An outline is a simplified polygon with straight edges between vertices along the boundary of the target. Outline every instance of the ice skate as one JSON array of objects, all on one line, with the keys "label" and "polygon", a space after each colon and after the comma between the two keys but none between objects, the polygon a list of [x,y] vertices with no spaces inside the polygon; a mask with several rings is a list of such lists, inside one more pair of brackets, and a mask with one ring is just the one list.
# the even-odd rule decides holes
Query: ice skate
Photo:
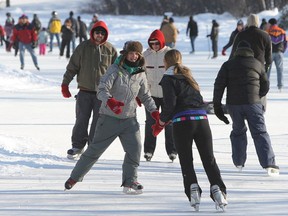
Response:
[{"label": "ice skate", "polygon": [[168,155],[170,160],[173,162],[175,160],[177,156],[177,155],[178,154],[172,153]]},{"label": "ice skate", "polygon": [[272,166],[265,167],[265,168],[267,172],[268,176],[278,176],[280,173],[279,167],[275,165],[270,165]]},{"label": "ice skate", "polygon": [[144,157],[146,160],[147,161],[151,161],[153,154],[148,152],[147,151],[144,155]]},{"label": "ice skate", "polygon": [[213,197],[214,203],[215,201],[215,206],[217,210],[220,208],[224,211],[225,211],[225,209],[228,203],[226,199],[226,195],[221,191],[218,185],[214,185],[212,186],[211,187],[211,193]]},{"label": "ice skate", "polygon": [[191,184],[190,188],[191,194],[190,193],[191,200],[190,202],[191,206],[196,210],[194,211],[199,211],[200,201],[201,197],[198,185],[197,183],[193,183],[194,184]]},{"label": "ice skate", "polygon": [[237,165],[236,167],[239,172],[242,172],[242,170],[244,166],[240,165]]},{"label": "ice skate", "polygon": [[83,152],[83,149],[75,148],[74,147],[72,148],[67,151],[67,158],[71,160],[76,160],[80,157]]},{"label": "ice skate", "polygon": [[77,182],[70,177],[65,183],[65,189],[63,190],[70,190]]},{"label": "ice skate", "polygon": [[128,186],[124,186],[123,191],[123,193],[133,195],[141,194],[143,193],[142,189],[144,188],[143,185],[137,182],[133,182],[132,184]]}]

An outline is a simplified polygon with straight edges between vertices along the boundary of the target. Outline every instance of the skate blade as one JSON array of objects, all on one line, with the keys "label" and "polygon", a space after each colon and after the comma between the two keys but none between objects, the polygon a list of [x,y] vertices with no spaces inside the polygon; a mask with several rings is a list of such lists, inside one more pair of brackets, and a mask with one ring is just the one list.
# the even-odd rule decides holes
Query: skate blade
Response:
[{"label": "skate blade", "polygon": [[124,193],[128,195],[138,195],[143,193],[143,191],[141,190],[134,190],[130,188],[125,188],[123,189],[123,193]]},{"label": "skate blade", "polygon": [[75,161],[79,159],[81,155],[82,154],[71,155],[67,154],[67,159],[71,160],[75,160]]},{"label": "skate blade", "polygon": [[200,204],[196,204],[192,205],[192,206],[197,213],[199,210]]},{"label": "skate blade", "polygon": [[279,173],[279,169],[271,168],[266,168],[266,169],[268,176],[279,176],[280,172]]}]

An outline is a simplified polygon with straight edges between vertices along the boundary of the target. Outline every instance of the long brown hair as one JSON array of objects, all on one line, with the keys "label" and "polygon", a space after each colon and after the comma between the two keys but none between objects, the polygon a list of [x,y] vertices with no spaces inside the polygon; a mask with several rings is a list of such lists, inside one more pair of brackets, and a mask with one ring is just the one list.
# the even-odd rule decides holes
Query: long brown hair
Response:
[{"label": "long brown hair", "polygon": [[169,50],[165,55],[164,58],[166,69],[172,66],[175,66],[173,71],[175,75],[180,74],[182,74],[186,79],[191,86],[195,89],[199,91],[200,91],[199,85],[198,84],[193,77],[191,71],[188,67],[182,65],[182,57],[181,52],[175,49],[171,49],[173,50]]}]

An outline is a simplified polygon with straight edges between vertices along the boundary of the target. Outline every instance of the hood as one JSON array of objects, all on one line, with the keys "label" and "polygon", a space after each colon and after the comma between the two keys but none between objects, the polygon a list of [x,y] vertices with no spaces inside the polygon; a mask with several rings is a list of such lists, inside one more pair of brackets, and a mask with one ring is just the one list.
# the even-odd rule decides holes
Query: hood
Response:
[{"label": "hood", "polygon": [[94,41],[93,34],[94,29],[97,27],[101,27],[105,29],[107,33],[102,43],[106,42],[108,38],[109,33],[108,28],[105,22],[101,21],[97,21],[99,22],[96,22],[93,26],[90,31],[90,38],[93,42]]},{"label": "hood", "polygon": [[165,45],[165,38],[163,34],[160,30],[156,29],[158,30],[154,30],[151,34],[148,40],[148,44],[151,49],[152,49],[152,48],[149,43],[149,41],[157,39],[155,40],[158,40],[160,43],[160,49],[162,49]]}]

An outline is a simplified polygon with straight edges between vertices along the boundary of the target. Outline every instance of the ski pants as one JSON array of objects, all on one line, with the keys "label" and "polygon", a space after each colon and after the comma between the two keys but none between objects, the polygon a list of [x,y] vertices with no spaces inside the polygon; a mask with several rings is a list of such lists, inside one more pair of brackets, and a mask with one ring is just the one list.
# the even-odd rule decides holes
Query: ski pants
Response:
[{"label": "ski pants", "polygon": [[[75,124],[72,131],[72,135],[71,139],[72,143],[72,147],[83,149],[85,146],[88,141],[88,145],[91,143],[94,136],[96,124],[99,116],[99,110],[101,105],[101,101],[97,99],[96,92],[92,92],[80,90],[77,95],[76,98],[76,119]],[[88,135],[88,130],[89,122],[91,115],[92,111],[93,112],[93,116],[89,132],[89,134]]]},{"label": "ski pants", "polygon": [[[156,146],[156,137],[153,136],[152,131],[152,125],[155,124],[155,120],[152,117],[150,112],[145,109],[146,113],[145,135],[144,144],[144,153],[148,153],[146,152],[152,153],[153,156]],[[167,155],[173,153],[177,154],[177,152],[176,148],[174,144],[172,130],[172,124],[169,124],[164,128],[165,132],[165,146]],[[163,107],[163,98],[160,98],[152,97],[155,103],[158,110],[159,110],[160,107]]]},{"label": "ski pants", "polygon": [[275,156],[272,147],[269,134],[267,132],[264,118],[263,113],[263,104],[239,105],[228,105],[227,103],[228,112],[230,115],[233,122],[232,127],[232,131],[230,137],[232,148],[232,156],[233,162],[235,166],[244,166],[247,158],[247,138],[246,131],[247,133],[247,128],[245,124],[245,120],[247,120],[250,132],[253,139],[257,154],[260,165],[264,168],[271,165],[275,165]]},{"label": "ski pants", "polygon": [[119,119],[105,115],[100,115],[97,122],[95,134],[94,138],[92,142],[81,156],[74,168],[71,174],[71,178],[78,182],[83,180],[83,178],[86,174],[98,160],[105,151],[112,143],[118,136],[125,152],[125,155],[122,167],[122,186],[130,186],[133,182],[137,181],[137,171],[140,161],[141,149],[141,145],[140,128],[138,123],[136,117],[124,119]]},{"label": "ski pants", "polygon": [[[200,120],[184,121],[173,123],[173,134],[176,147],[178,154],[182,172],[185,194],[191,202],[190,197],[191,193],[190,191],[190,187],[192,183],[197,183],[199,186],[198,182],[194,167],[193,160],[192,144],[194,140],[197,148],[204,168],[211,186],[214,185],[218,185],[221,191],[223,191],[226,195],[226,187],[221,177],[220,171],[216,162],[213,151],[212,136],[209,124],[207,119],[205,120]],[[202,191],[199,185],[200,194]]]}]

